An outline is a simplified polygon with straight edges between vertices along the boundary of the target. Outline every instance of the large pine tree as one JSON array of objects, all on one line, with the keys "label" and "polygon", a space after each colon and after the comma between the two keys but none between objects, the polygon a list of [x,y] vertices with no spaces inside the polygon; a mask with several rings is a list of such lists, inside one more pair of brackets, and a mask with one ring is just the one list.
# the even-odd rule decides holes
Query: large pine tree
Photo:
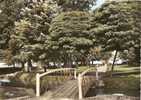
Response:
[{"label": "large pine tree", "polygon": [[[66,63],[70,61],[72,56],[75,56],[75,54],[82,53],[80,54],[87,55],[88,52],[91,46],[92,48],[94,41],[92,37],[89,32],[89,26],[90,28],[89,19],[90,14],[86,12],[74,11],[71,12],[68,12],[62,13],[58,16],[52,21],[50,29],[51,45],[51,49],[55,49],[60,52],[60,56],[62,56],[62,57]],[[65,66],[69,66],[71,65],[67,65]]]},{"label": "large pine tree", "polygon": [[[17,20],[15,22],[14,32],[11,34],[11,38],[9,42],[9,45],[8,52],[13,54],[10,54],[6,56],[13,55],[7,60],[12,60],[12,59],[16,62],[20,62],[24,67],[24,63],[28,62],[28,67],[27,66],[26,71],[27,71],[31,70],[29,68],[32,67],[32,61],[36,61],[37,62],[42,60],[45,59],[45,56],[42,56],[46,53],[44,45],[46,40],[47,40],[49,32],[48,31],[50,25],[49,25],[53,17],[55,10],[52,8],[53,4],[49,4],[48,2],[44,3],[45,2],[38,2],[32,3],[34,2],[28,2],[20,11],[20,18]],[[11,45],[15,45],[18,49],[11,48]],[[12,53],[13,51],[14,53]]]},{"label": "large pine tree", "polygon": [[140,46],[140,38],[141,30],[140,32],[141,24],[141,18],[140,20],[141,11],[140,13],[141,7],[140,2],[136,1],[127,2],[122,1],[124,2],[112,2],[104,4],[103,6],[95,11],[91,21],[91,33],[97,38],[97,42],[100,43],[105,50],[112,50],[110,51],[116,50],[115,58],[113,62],[112,70],[113,70],[114,62],[116,58],[117,52],[120,51],[127,49],[128,49],[131,47],[139,48]]}]

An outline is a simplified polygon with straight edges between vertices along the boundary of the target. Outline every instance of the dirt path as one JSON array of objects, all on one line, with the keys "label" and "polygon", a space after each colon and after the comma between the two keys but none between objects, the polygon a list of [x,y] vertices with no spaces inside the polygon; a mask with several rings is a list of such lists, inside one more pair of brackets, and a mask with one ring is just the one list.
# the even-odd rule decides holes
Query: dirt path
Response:
[{"label": "dirt path", "polygon": [[5,88],[5,86],[1,86],[0,89],[0,100],[3,99],[9,99],[18,97],[29,96],[29,94],[28,94],[26,89],[23,88],[11,87],[6,86]]}]

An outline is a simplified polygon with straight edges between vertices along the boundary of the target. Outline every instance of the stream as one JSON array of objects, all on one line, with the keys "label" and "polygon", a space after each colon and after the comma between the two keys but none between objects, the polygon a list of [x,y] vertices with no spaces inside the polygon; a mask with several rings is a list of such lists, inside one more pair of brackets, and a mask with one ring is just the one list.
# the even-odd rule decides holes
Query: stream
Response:
[{"label": "stream", "polygon": [[15,87],[14,88],[11,82],[8,78],[9,77],[4,77],[7,75],[1,75],[0,78],[0,100],[12,98],[18,97],[29,96],[28,92],[27,94],[27,89],[23,88]]}]

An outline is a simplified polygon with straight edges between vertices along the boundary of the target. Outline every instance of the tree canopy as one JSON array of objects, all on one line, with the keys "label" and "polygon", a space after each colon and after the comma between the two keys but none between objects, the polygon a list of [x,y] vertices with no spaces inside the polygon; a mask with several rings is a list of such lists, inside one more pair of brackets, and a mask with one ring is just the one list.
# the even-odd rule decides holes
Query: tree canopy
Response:
[{"label": "tree canopy", "polygon": [[85,54],[89,52],[90,47],[94,47],[93,46],[95,39],[94,40],[89,32],[89,26],[90,28],[89,19],[89,13],[85,12],[75,11],[71,11],[73,12],[68,12],[62,13],[53,20],[51,24],[50,30],[50,34],[52,46],[52,49],[57,49],[55,50],[62,52],[63,50],[63,53],[68,55],[69,54],[71,53],[72,55],[76,54],[73,52],[77,52]]},{"label": "tree canopy", "polygon": [[140,23],[141,21],[139,17],[141,8],[139,3],[137,2],[116,2],[111,2],[105,4],[100,8],[95,11],[91,21],[91,32],[96,38],[98,43],[100,43],[105,50],[113,50],[122,51],[130,48],[131,47],[135,47],[139,48],[140,42],[140,36],[141,30],[140,32],[141,25]]},{"label": "tree canopy", "polygon": [[87,9],[87,11],[91,9],[91,8],[95,3],[96,0],[53,0],[56,1],[59,7],[61,7],[62,11],[77,11],[75,10],[80,11],[86,11]]},{"label": "tree canopy", "polygon": [[[134,47],[135,58],[137,57],[139,60],[140,36],[141,20],[139,16],[141,16],[141,9],[140,2],[136,1],[122,2],[114,2],[106,3],[99,8],[91,12],[92,11],[91,7],[93,7],[95,3],[95,0],[45,0],[33,2],[29,0],[25,0],[21,1],[17,0],[16,1],[10,0],[2,0],[0,3],[0,49],[5,50],[5,56],[6,60],[5,60],[8,64],[12,64],[15,62],[22,63],[23,67],[27,61],[29,66],[32,66],[32,61],[37,62],[53,62],[51,61],[58,62],[71,63],[75,61],[82,60],[86,62],[89,58],[105,59],[107,60],[110,55],[109,51],[117,50],[118,51],[130,50]],[[106,54],[104,51],[108,51]],[[99,52],[97,50],[100,48]],[[104,52],[105,54],[104,58]]]},{"label": "tree canopy", "polygon": [[[41,2],[37,2],[35,3],[29,3],[28,5],[24,5],[24,6],[20,11],[20,15],[19,13],[20,18],[14,22],[15,28],[14,26],[13,32],[10,36],[9,44],[9,48],[8,48],[6,53],[7,58],[15,60],[17,62],[25,63],[27,62],[31,64],[28,65],[32,66],[31,63],[31,60],[36,62],[46,58],[41,55],[44,55],[45,51],[45,49],[44,45],[46,40],[47,40],[49,32],[50,23],[53,17],[53,15],[55,11],[50,5],[51,4]],[[12,48],[11,47],[13,44],[16,49]],[[8,52],[10,53],[7,53]],[[10,54],[11,53],[13,54]],[[12,58],[9,58],[10,57]],[[7,60],[8,62],[8,59]]]},{"label": "tree canopy", "polygon": [[22,1],[20,2],[17,0],[12,1],[14,0],[4,0],[0,2],[0,49],[6,49],[8,46],[8,41],[10,40],[10,36],[13,31],[14,26],[14,22],[19,18],[18,14],[19,16],[19,12],[20,10],[19,9],[23,6]]}]

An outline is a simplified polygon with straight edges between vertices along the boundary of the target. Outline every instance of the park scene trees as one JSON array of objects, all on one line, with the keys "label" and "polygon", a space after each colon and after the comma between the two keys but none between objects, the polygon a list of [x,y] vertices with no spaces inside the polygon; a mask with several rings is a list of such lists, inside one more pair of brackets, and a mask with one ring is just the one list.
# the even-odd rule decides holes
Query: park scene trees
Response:
[{"label": "park scene trees", "polygon": [[[11,73],[17,73],[7,78],[13,83],[9,84],[17,85],[19,81],[20,83],[19,87],[31,88],[34,90],[32,95],[35,95],[38,90],[34,89],[37,88],[37,84],[36,74],[38,73],[43,74],[44,72],[48,72],[55,69],[72,68],[76,69],[76,76],[86,71],[87,73],[87,69],[92,68],[88,73],[93,73],[98,71],[102,73],[100,77],[105,77],[98,80],[98,84],[102,81],[105,85],[103,94],[107,93],[111,94],[120,92],[118,93],[124,94],[128,96],[132,96],[139,97],[139,78],[140,68],[139,70],[140,62],[140,50],[141,18],[140,20],[141,12],[141,2],[136,0],[126,1],[104,0],[37,0],[0,0],[0,56],[1,62],[8,66],[6,68],[1,65],[0,68],[0,75],[8,75]],[[55,83],[58,84],[70,78],[66,78],[65,75],[72,74],[72,69],[70,73],[66,71],[63,77],[59,78],[59,75],[63,75],[56,73],[55,75],[55,79],[52,78],[54,74],[52,74],[41,81],[41,89],[44,92],[49,89],[52,88]],[[89,91],[84,96],[92,96],[96,95],[96,93],[92,95]],[[127,86],[121,85],[116,83],[116,80],[126,85]],[[126,91],[122,90],[129,90],[133,91],[126,94]],[[7,97],[3,95],[0,95],[0,99]],[[116,84],[121,89],[115,88],[115,84]],[[94,78],[98,76],[93,74],[92,74]],[[48,87],[44,86],[48,83]],[[94,79],[91,81],[95,83]],[[53,83],[49,83],[50,80]],[[92,85],[86,85],[87,87]],[[128,88],[132,86],[134,88]],[[130,84],[125,84],[129,82]],[[111,86],[111,82],[113,83]],[[0,91],[1,94],[1,88]]]}]

